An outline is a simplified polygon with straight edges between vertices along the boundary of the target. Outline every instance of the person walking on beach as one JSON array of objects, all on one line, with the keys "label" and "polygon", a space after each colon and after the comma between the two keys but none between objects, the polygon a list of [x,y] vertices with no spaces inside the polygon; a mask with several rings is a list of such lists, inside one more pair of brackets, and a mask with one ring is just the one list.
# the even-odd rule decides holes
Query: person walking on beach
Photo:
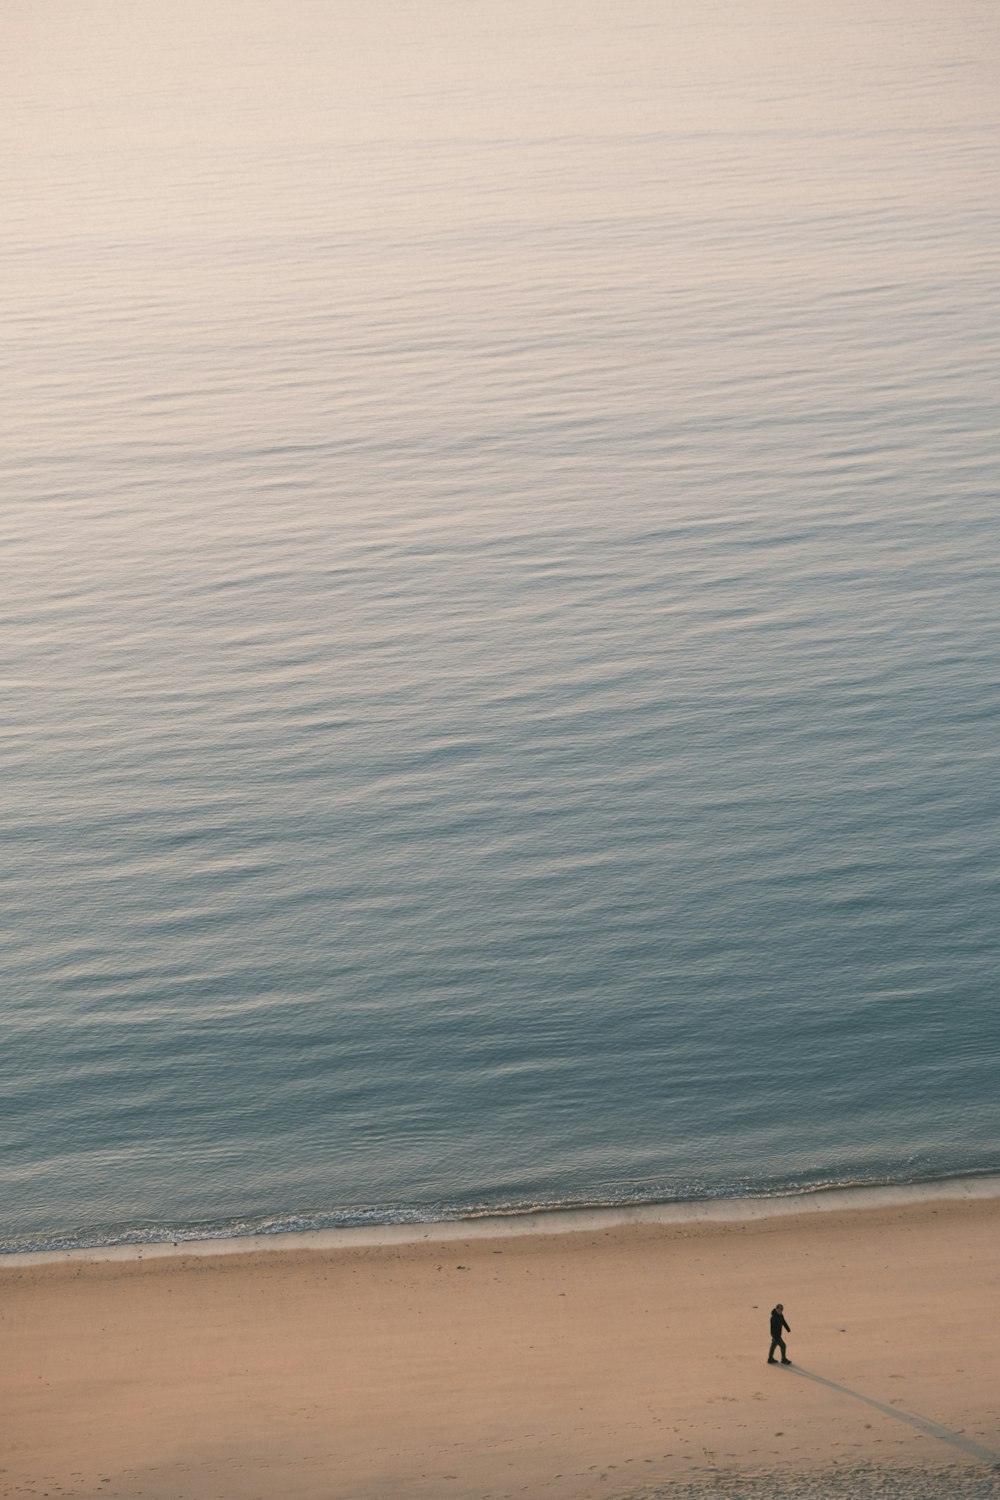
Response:
[{"label": "person walking on beach", "polygon": [[777,1362],[774,1357],[776,1349],[781,1349],[781,1363],[786,1365],[792,1363],[787,1356],[786,1345],[781,1333],[791,1331],[784,1317],[783,1304],[777,1303],[770,1315],[770,1324],[771,1344],[767,1362],[772,1364]]}]

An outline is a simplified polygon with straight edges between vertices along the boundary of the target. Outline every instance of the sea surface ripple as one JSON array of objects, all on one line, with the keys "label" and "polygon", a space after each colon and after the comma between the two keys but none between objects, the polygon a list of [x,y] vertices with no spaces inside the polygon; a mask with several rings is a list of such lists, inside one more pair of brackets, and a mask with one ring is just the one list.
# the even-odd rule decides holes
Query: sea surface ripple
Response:
[{"label": "sea surface ripple", "polygon": [[988,1172],[997,1166],[1000,649],[996,373],[1000,359],[997,13],[986,3],[844,6],[831,15],[753,1],[735,17],[691,4],[461,6],[333,8],[248,0],[168,26],[150,0],[65,13],[46,0],[20,17],[0,187],[15,208],[0,231],[0,369],[7,388],[0,622],[3,931],[0,935],[0,1243],[11,1248],[221,1229],[354,1223],[552,1204],[670,1200]]}]

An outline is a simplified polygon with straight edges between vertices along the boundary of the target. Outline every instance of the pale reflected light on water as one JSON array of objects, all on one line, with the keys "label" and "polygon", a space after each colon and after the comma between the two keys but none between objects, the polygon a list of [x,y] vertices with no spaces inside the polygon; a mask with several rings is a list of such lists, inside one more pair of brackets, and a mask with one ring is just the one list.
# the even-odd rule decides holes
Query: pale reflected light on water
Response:
[{"label": "pale reflected light on water", "polygon": [[0,316],[5,397],[0,782],[4,818],[0,1155],[8,1243],[102,1238],[147,1227],[433,1215],[475,1205],[684,1197],[996,1169],[997,717],[998,26],[992,4],[724,5],[275,4],[62,6],[43,0],[5,7]]}]

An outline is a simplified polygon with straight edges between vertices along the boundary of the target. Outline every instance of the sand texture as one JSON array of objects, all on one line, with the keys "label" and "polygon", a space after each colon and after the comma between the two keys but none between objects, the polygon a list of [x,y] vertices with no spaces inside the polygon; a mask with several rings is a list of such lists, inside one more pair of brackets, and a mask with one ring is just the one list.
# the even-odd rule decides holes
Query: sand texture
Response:
[{"label": "sand texture", "polygon": [[[147,1497],[152,1500],[433,1500],[520,1496],[540,1500],[709,1495],[998,1495],[1000,1355],[1000,1202],[989,1200],[814,1214],[744,1223],[597,1227],[565,1234],[195,1258],[0,1267],[1,1407],[0,1496]],[[793,1369],[766,1367],[768,1311],[776,1299],[786,1306]]]}]

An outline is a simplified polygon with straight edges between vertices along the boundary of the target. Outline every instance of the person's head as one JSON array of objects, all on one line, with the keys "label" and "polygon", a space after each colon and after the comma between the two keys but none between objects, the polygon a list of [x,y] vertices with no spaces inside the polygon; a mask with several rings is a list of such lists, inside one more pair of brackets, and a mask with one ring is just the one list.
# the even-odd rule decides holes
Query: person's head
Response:
[{"label": "person's head", "polygon": [[783,1304],[779,1302],[776,1305],[776,1310],[782,1313],[783,1309]]}]

